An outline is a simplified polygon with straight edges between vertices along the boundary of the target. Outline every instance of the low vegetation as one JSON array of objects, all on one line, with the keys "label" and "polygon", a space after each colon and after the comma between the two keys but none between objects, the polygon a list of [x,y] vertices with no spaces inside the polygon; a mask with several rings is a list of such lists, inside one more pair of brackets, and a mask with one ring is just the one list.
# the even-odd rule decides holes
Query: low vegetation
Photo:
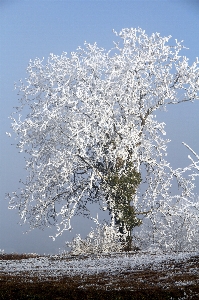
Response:
[{"label": "low vegetation", "polygon": [[[199,255],[192,255],[186,259],[162,261],[158,266],[152,264],[156,256],[152,256],[151,263],[143,268],[138,267],[133,269],[130,267],[118,273],[113,274],[107,272],[91,274],[65,275],[59,277],[55,276],[46,271],[46,276],[42,278],[35,273],[31,275],[31,270],[22,272],[21,274],[12,272],[8,273],[4,273],[1,267],[0,278],[0,299],[4,300],[29,299],[108,299],[159,299],[199,299]],[[10,260],[24,262],[23,260],[44,258],[45,257],[33,254],[2,254],[0,257],[0,267],[4,263],[11,263]],[[86,260],[89,256],[71,256],[63,255],[61,256],[48,256],[52,263],[55,259],[57,264],[61,260],[66,262],[70,260]],[[131,259],[140,253],[131,253],[127,254]],[[97,256],[96,259],[96,267],[97,265]]]}]

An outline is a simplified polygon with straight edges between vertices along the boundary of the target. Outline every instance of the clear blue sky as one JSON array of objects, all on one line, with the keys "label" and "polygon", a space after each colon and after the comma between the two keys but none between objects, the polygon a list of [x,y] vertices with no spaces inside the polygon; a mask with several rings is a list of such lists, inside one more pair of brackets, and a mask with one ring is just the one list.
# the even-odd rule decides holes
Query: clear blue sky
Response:
[{"label": "clear blue sky", "polygon": [[[76,217],[72,223],[73,229],[72,233],[67,232],[54,242],[48,236],[55,234],[55,229],[35,230],[27,234],[23,234],[29,227],[16,224],[20,219],[16,210],[8,210],[8,204],[5,198],[5,193],[15,191],[19,186],[18,180],[26,175],[23,154],[19,154],[15,146],[11,146],[12,140],[5,135],[5,131],[10,131],[10,121],[8,117],[13,111],[13,107],[18,105],[18,98],[17,93],[14,89],[14,82],[26,78],[26,68],[30,59],[41,58],[47,58],[52,53],[59,55],[64,51],[69,53],[76,50],[78,46],[83,46],[84,41],[91,43],[97,42],[98,45],[108,50],[112,47],[115,36],[111,29],[119,31],[123,28],[140,27],[148,33],[158,32],[163,36],[172,35],[173,39],[183,40],[186,47],[191,48],[184,53],[192,63],[199,54],[199,1],[185,0],[164,0],[151,1],[131,0],[127,1],[123,0],[90,0],[72,1],[62,0],[0,0],[0,101],[1,105],[0,116],[0,235],[0,248],[8,252],[28,253],[32,252],[43,253],[57,253],[59,248],[63,249],[65,240],[70,240],[79,232],[84,238],[94,223],[82,217]],[[167,137],[172,140],[168,148],[168,159],[174,167],[186,166],[189,162],[187,156],[188,152],[181,143],[183,141],[190,145],[199,154],[199,141],[198,137],[199,127],[199,103],[193,103],[188,103],[169,107],[167,113],[161,113],[157,116],[159,120],[163,120],[166,124]],[[93,206],[91,210],[92,216],[96,218],[97,208]]]}]

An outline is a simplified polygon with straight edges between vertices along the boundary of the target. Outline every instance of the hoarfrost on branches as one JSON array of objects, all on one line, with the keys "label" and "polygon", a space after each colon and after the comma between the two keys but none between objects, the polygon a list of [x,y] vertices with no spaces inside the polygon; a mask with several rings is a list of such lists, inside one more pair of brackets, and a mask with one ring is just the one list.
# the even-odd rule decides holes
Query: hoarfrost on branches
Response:
[{"label": "hoarfrost on branches", "polygon": [[101,225],[98,220],[98,213],[97,215],[97,219],[92,218],[97,225],[95,231],[92,227],[93,230],[87,235],[86,239],[83,240],[79,234],[71,241],[73,242],[66,242],[66,246],[68,246],[71,248],[70,253],[76,255],[84,253],[90,254],[95,253],[121,252],[124,248],[125,244],[125,239],[126,235],[122,235],[122,234],[118,232],[118,228],[116,227],[114,223],[114,218],[111,225],[107,225],[105,224]]},{"label": "hoarfrost on branches", "polygon": [[[114,218],[115,200],[107,196],[107,191],[104,187],[105,178],[110,170],[114,170],[118,159],[124,160],[124,167],[119,171],[120,175],[125,173],[125,164],[129,160],[137,172],[141,172],[142,182],[137,189],[131,204],[138,218],[142,219],[141,232],[136,234],[140,239],[146,235],[148,244],[159,242],[164,248],[186,237],[186,243],[182,242],[182,247],[198,235],[197,216],[190,208],[195,205],[194,186],[192,179],[183,175],[191,168],[173,170],[166,160],[166,150],[169,140],[165,139],[164,123],[157,122],[155,114],[156,110],[166,110],[167,104],[176,104],[199,99],[199,79],[198,58],[192,65],[188,65],[188,58],[178,55],[183,48],[182,43],[176,40],[174,45],[170,45],[170,37],[161,37],[158,32],[149,36],[141,29],[123,29],[115,35],[123,42],[114,42],[114,48],[107,52],[95,44],[86,43],[84,48],[80,47],[69,56],[64,52],[60,57],[50,53],[47,63],[37,58],[29,63],[27,82],[19,87],[20,105],[16,110],[17,117],[12,115],[12,127],[18,138],[17,148],[26,153],[26,168],[29,175],[18,191],[8,195],[10,199],[10,208],[18,208],[22,220],[29,223],[32,228],[56,225],[58,232],[55,237],[71,229],[71,218],[80,212],[89,217],[87,202],[99,204],[109,210]],[[173,194],[172,187],[175,183],[180,188],[177,195]]]}]

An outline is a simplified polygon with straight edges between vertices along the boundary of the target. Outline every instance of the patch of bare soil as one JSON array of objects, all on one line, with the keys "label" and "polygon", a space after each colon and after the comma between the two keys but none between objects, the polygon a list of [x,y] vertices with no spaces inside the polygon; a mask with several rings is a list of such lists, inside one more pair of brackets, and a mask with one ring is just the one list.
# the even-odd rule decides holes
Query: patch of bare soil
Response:
[{"label": "patch of bare soil", "polygon": [[[159,300],[164,299],[199,299],[199,272],[193,272],[193,270],[199,270],[199,255],[180,262],[171,261],[162,263],[162,267],[155,270],[150,266],[146,269],[142,270],[136,269],[130,269],[120,273],[113,275],[107,273],[91,275],[63,276],[58,279],[46,276],[45,281],[41,281],[38,277],[28,277],[29,273],[15,276],[7,274],[0,275],[0,299],[4,300],[37,299],[54,299],[52,300],[69,299],[73,300],[96,299],[102,300],[107,299],[113,300],[130,299],[155,299]],[[30,256],[25,257],[19,256],[4,256],[4,259],[19,259],[30,258]]]},{"label": "patch of bare soil", "polygon": [[0,254],[0,260],[17,260],[26,259],[40,257],[39,255],[35,254],[21,254],[13,253],[11,254]]}]

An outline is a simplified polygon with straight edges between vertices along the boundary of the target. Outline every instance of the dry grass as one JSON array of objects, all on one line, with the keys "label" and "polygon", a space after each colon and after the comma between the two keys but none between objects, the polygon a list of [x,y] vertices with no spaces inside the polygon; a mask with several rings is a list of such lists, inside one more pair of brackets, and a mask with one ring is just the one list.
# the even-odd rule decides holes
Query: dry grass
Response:
[{"label": "dry grass", "polygon": [[[169,262],[160,270],[153,270],[151,266],[144,270],[127,270],[116,275],[111,275],[107,273],[93,275],[71,276],[64,276],[59,279],[46,276],[45,282],[36,277],[29,278],[28,274],[15,276],[7,274],[0,275],[0,299],[4,300],[33,299],[72,299],[109,299],[113,300],[130,299],[159,299],[199,299],[199,272],[193,273],[191,269],[199,270],[199,255],[182,262]],[[8,260],[13,259],[24,259],[36,256],[32,255],[3,254],[5,255],[0,255],[0,259]],[[186,283],[184,286],[182,282]]]}]

